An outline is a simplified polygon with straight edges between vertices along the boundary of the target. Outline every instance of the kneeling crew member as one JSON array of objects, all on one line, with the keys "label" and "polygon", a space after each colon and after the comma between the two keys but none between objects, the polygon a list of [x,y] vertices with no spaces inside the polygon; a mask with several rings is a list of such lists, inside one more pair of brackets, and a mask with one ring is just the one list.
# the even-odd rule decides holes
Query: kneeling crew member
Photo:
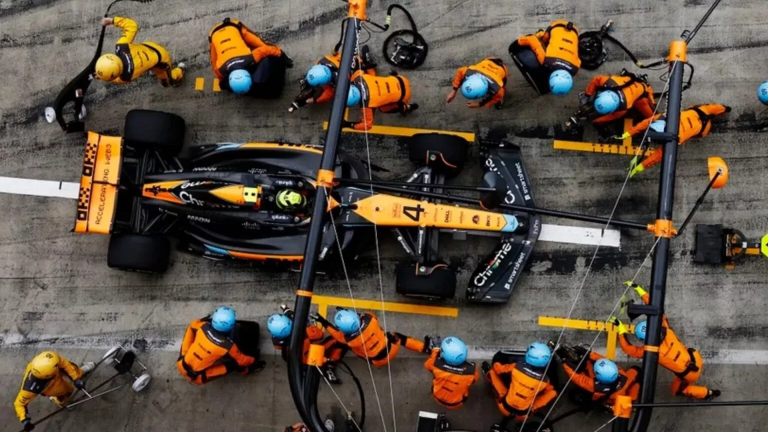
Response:
[{"label": "kneeling crew member", "polygon": [[550,91],[557,96],[564,96],[569,93],[573,86],[573,77],[577,74],[581,65],[581,61],[578,55],[578,49],[579,29],[572,23],[565,20],[554,20],[546,30],[540,30],[535,34],[521,36],[518,40],[518,45],[529,47],[536,56],[539,63],[552,71],[549,79]]},{"label": "kneeling crew member", "polygon": [[424,367],[433,374],[432,395],[435,401],[447,409],[459,409],[469,397],[469,388],[480,378],[476,365],[467,361],[468,351],[463,341],[455,337],[449,337],[443,340],[439,348],[433,348],[430,356]]},{"label": "kneeling crew member", "polygon": [[426,353],[426,343],[398,333],[385,333],[381,327],[377,318],[372,314],[367,312],[359,315],[352,311],[341,309],[335,315],[333,324],[318,315],[318,320],[325,328],[331,336],[339,342],[346,345],[357,356],[368,361],[376,367],[386,366],[398,353],[401,345],[410,350],[419,353]]},{"label": "kneeling crew member", "polygon": [[508,77],[508,70],[501,60],[491,56],[472,66],[460,68],[456,73],[452,83],[453,88],[446,98],[446,103],[450,103],[456,96],[459,88],[465,98],[473,100],[480,99],[480,102],[468,102],[467,106],[471,108],[494,106],[498,109],[503,105],[505,94],[505,87]]},{"label": "kneeling crew member", "polygon": [[594,98],[594,109],[600,116],[592,119],[592,123],[606,123],[623,118],[633,109],[644,118],[653,117],[655,109],[655,102],[652,88],[645,79],[629,72],[623,71],[622,74],[609,76],[603,75],[594,77],[586,89],[584,95],[588,98]]},{"label": "kneeling crew member", "polygon": [[[302,363],[307,365],[309,354],[311,344],[325,345],[325,357],[332,361],[326,362],[323,367],[323,371],[328,379],[332,383],[341,383],[335,373],[335,367],[333,362],[341,359],[346,350],[345,347],[330,336],[326,336],[324,332],[315,325],[308,324],[306,327],[306,336],[303,345]],[[289,342],[293,324],[294,312],[286,307],[284,314],[275,314],[269,317],[267,324],[268,329],[272,337],[272,343],[276,350],[280,351],[282,359],[287,362],[290,354]]]},{"label": "kneeling crew member", "polygon": [[35,427],[28,413],[27,405],[39,395],[48,396],[56,405],[65,406],[75,389],[84,389],[85,385],[82,380],[83,375],[94,369],[94,363],[90,362],[79,367],[54,351],[44,351],[36,356],[26,367],[20,390],[14,402],[14,406],[17,416],[23,425],[25,431],[31,431]]},{"label": "kneeling crew member", "polygon": [[[526,352],[524,361],[510,364],[494,363],[492,368],[486,372],[486,378],[492,385],[499,410],[507,417],[515,417],[515,421],[524,421],[529,413],[534,414],[548,404],[557,397],[557,392],[544,373],[552,355],[550,348],[541,342],[533,342]],[[509,387],[505,385],[502,376],[507,374],[511,375]]]},{"label": "kneeling crew member", "polygon": [[214,72],[220,83],[221,88],[227,89],[237,94],[245,94],[249,92],[252,84],[251,74],[255,69],[257,64],[266,57],[284,57],[288,67],[292,67],[292,62],[279,47],[267,44],[259,37],[238,20],[226,18],[222,22],[213,27],[209,33],[210,53],[210,59]]},{"label": "kneeling crew member", "polygon": [[[335,94],[335,82],[339,69],[341,58],[341,53],[335,52],[322,58],[308,70],[304,78],[301,82],[300,93],[294,100],[288,111],[291,112],[308,104],[328,102],[332,100]],[[351,67],[351,74],[359,69],[363,70],[366,74],[375,75],[374,69],[376,66],[371,57],[369,47],[365,44],[361,49],[363,55],[354,57]]]},{"label": "kneeling crew member", "polygon": [[[676,377],[671,385],[671,392],[675,395],[684,395],[692,398],[710,400],[722,394],[719,390],[711,390],[703,386],[693,385],[701,376],[703,368],[703,361],[699,351],[685,346],[678,338],[669,325],[666,314],[662,318],[662,342],[658,348],[659,364],[674,373]],[[644,347],[631,344],[627,338],[628,329],[622,323],[617,320],[620,346],[628,356],[635,358],[642,358],[644,354]],[[635,325],[635,335],[640,341],[645,342],[647,324],[645,320]],[[649,303],[649,295],[642,287],[629,281],[625,284],[632,286],[645,305]]]},{"label": "kneeling crew member", "polygon": [[261,370],[265,365],[265,361],[258,361],[253,357],[243,354],[231,338],[236,322],[235,311],[228,307],[220,307],[209,317],[193,321],[186,330],[177,364],[177,368],[184,378],[194,384],[201,385],[235,371],[245,374]]},{"label": "kneeling crew member", "polygon": [[120,84],[125,84],[133,81],[146,72],[151,71],[164,87],[172,86],[177,87],[182,80],[184,64],[180,62],[174,69],[169,52],[159,44],[149,41],[139,44],[134,44],[133,42],[139,29],[136,22],[128,18],[115,16],[114,18],[103,18],[102,25],[106,27],[113,24],[124,31],[116,43],[116,49],[114,54],[104,54],[97,61],[95,68],[95,75],[99,80]]},{"label": "kneeling crew member", "polygon": [[382,77],[366,74],[361,71],[357,71],[352,75],[347,102],[348,107],[362,106],[362,117],[359,123],[344,122],[344,126],[363,131],[370,129],[373,125],[374,110],[377,109],[383,113],[400,113],[404,115],[418,109],[418,104],[408,104],[411,97],[411,87],[407,78],[394,72],[390,76]]},{"label": "kneeling crew member", "polygon": [[[718,104],[705,104],[692,106],[685,110],[681,111],[678,137],[679,141],[678,145],[682,145],[691,138],[707,136],[711,130],[713,118],[731,111],[730,107]],[[649,128],[662,134],[666,127],[666,114],[660,114],[655,116],[648,118],[632,127],[629,131],[618,137],[622,139],[644,133]],[[663,155],[663,147],[658,147],[639,164],[637,158],[632,159],[631,167],[631,177],[661,162]]]},{"label": "kneeling crew member", "polygon": [[634,402],[639,396],[640,385],[637,381],[639,370],[636,366],[625,371],[621,369],[612,361],[591,350],[586,363],[586,372],[576,372],[573,367],[566,362],[562,365],[565,372],[577,386],[591,394],[593,402],[602,405],[612,406],[617,396],[629,396]]}]

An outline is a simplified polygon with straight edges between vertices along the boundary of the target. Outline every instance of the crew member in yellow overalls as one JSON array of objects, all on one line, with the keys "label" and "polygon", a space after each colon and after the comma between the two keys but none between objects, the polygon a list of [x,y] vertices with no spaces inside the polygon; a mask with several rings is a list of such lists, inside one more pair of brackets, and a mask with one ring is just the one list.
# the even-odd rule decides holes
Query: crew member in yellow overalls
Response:
[{"label": "crew member in yellow overalls", "polygon": [[138,31],[138,24],[129,18],[115,16],[114,18],[105,18],[101,21],[103,26],[114,25],[124,31],[116,43],[116,49],[114,54],[104,54],[97,61],[95,69],[97,79],[118,84],[125,84],[133,81],[146,72],[151,71],[164,87],[172,86],[177,87],[182,80],[184,64],[180,62],[176,68],[172,66],[171,56],[165,48],[154,42],[149,41],[138,44],[133,43]]}]

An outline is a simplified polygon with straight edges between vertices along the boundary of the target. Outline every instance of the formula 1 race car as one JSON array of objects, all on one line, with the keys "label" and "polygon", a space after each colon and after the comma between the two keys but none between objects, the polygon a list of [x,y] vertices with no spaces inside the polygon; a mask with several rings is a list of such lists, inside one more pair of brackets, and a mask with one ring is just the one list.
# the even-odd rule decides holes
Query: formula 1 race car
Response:
[{"label": "formula 1 race car", "polygon": [[[163,272],[169,266],[170,235],[178,239],[180,249],[211,259],[245,259],[288,267],[301,265],[317,179],[316,174],[322,152],[318,147],[278,143],[225,143],[192,147],[181,157],[186,123],[175,114],[134,109],[127,114],[123,138],[89,133],[85,152],[77,210],[76,233],[111,234],[107,265],[116,269],[147,272]],[[468,141],[452,135],[422,134],[409,138],[409,158],[421,165],[405,183],[370,180],[368,166],[348,154],[339,153],[334,174],[335,184],[328,209],[332,216],[324,231],[320,259],[327,266],[333,266],[335,256],[354,259],[366,244],[374,226],[390,227],[412,261],[396,268],[397,291],[404,295],[446,299],[455,296],[456,275],[438,256],[438,231],[448,231],[460,238],[469,233],[501,236],[501,242],[471,278],[466,297],[475,302],[506,302],[527,262],[540,232],[540,217],[510,211],[498,212],[459,206],[452,203],[478,204],[479,200],[444,194],[443,190],[473,190],[483,194],[480,204],[490,208],[508,205],[533,206],[532,190],[518,147],[507,143],[484,143],[484,187],[478,188],[445,185],[445,179],[457,175],[466,160]]]}]

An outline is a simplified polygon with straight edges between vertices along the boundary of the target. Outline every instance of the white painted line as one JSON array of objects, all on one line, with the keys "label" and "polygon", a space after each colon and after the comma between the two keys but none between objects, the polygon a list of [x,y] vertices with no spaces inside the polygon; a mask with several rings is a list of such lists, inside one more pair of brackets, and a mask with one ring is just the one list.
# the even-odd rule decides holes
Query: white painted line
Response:
[{"label": "white painted line", "polygon": [[[611,229],[588,228],[569,226],[543,224],[541,233],[539,237],[539,241],[587,245],[591,245],[595,246],[600,245],[604,247],[620,247],[620,231]],[[601,235],[603,237],[601,242]]]},{"label": "white painted line", "polygon": [[[605,247],[620,247],[620,232],[616,230],[603,230],[596,228],[589,228],[559,225],[544,224],[538,241],[597,246],[599,244]],[[9,177],[0,177],[0,193],[46,197],[77,199],[79,192],[79,184],[71,182],[62,182],[15,178]],[[604,235],[602,242],[600,244],[600,235]]]},{"label": "white painted line", "polygon": [[[15,333],[0,335],[0,348],[31,348],[72,349],[105,350],[117,345],[142,347],[136,351],[149,352],[154,351],[179,352],[183,331],[176,340],[171,341],[157,338],[134,336],[105,336],[37,335],[25,336]],[[737,365],[768,365],[768,350],[702,350],[701,352],[706,364]],[[469,353],[468,358],[475,361],[490,361],[496,352],[503,349],[507,350],[511,349],[523,353],[527,347],[468,346]],[[260,345],[261,355],[279,355],[272,345],[269,336],[264,334]],[[622,363],[640,363],[640,360],[627,358],[619,349],[617,353],[617,360]],[[424,356],[402,349],[398,357],[422,357]],[[601,347],[596,347],[595,351],[605,356],[605,349]]]},{"label": "white painted line", "polygon": [[77,199],[79,191],[79,184],[71,182],[48,181],[42,180],[24,179],[8,177],[0,177],[0,193],[46,197]]},{"label": "white painted line", "polygon": [[[0,347],[7,348],[29,348],[70,349],[107,350],[118,345],[129,347],[134,347],[138,351],[150,351],[179,352],[181,345],[183,330],[177,339],[172,340],[149,337],[143,337],[139,334],[131,336],[110,335],[106,336],[91,335],[85,336],[63,335],[29,335],[25,336],[17,333],[12,333],[4,335],[0,334]],[[262,337],[260,348],[262,355],[278,355],[269,337]]]}]

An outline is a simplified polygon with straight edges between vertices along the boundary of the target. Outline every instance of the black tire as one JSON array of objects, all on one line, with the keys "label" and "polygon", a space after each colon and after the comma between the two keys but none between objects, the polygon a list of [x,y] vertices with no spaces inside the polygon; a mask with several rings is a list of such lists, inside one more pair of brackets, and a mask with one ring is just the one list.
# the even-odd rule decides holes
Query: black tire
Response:
[{"label": "black tire", "polygon": [[401,264],[396,267],[396,290],[399,294],[410,297],[415,297],[435,299],[449,299],[454,297],[456,288],[456,275],[454,271],[449,268],[444,264],[439,264],[425,265],[432,269],[431,274],[417,275],[416,266],[419,264]]},{"label": "black tire", "polygon": [[418,165],[432,167],[437,174],[442,174],[450,177],[454,177],[460,173],[466,161],[468,152],[469,144],[466,140],[460,137],[453,135],[434,133],[427,133],[425,134],[416,134],[409,138],[408,143],[409,159]]},{"label": "black tire", "polygon": [[130,233],[126,234],[115,234],[111,235],[108,252],[108,267],[120,270],[153,273],[164,273],[168,267],[170,254],[170,243],[167,238],[155,235],[144,235]]},{"label": "black tire", "polygon": [[181,152],[183,145],[185,133],[185,122],[183,118],[174,114],[149,110],[130,110],[126,116],[123,135],[124,143],[138,151],[156,150],[165,155],[174,156]]}]

